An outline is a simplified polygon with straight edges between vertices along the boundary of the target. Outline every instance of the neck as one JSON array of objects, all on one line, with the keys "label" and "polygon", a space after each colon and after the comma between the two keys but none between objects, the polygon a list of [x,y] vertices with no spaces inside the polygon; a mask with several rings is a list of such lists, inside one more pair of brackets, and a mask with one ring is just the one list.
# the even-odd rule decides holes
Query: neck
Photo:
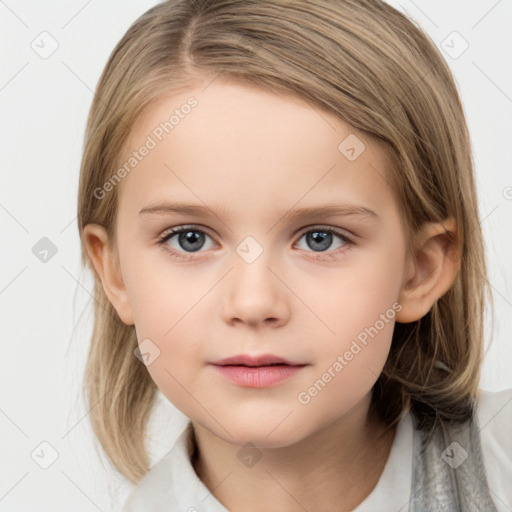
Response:
[{"label": "neck", "polygon": [[388,427],[373,414],[368,414],[368,401],[364,406],[356,407],[349,413],[329,423],[309,436],[292,445],[275,448],[257,448],[257,453],[262,457],[253,465],[246,466],[236,457],[241,447],[227,442],[193,422],[197,451],[194,468],[198,476],[221,503],[232,512],[250,512],[264,510],[271,512],[303,512],[307,510],[353,510],[369,495],[377,483],[384,468],[395,436],[396,426]]}]

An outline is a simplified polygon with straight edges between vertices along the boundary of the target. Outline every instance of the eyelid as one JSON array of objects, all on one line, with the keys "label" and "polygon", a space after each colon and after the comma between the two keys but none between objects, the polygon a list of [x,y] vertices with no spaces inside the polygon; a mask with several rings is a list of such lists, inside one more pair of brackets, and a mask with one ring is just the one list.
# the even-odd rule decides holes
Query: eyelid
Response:
[{"label": "eyelid", "polygon": [[[216,238],[209,233],[209,229],[205,227],[200,225],[190,224],[183,224],[170,228],[166,229],[161,235],[157,236],[157,244],[164,245],[168,241],[174,236],[187,231],[197,231],[203,233],[209,237],[213,240]],[[188,254],[193,254],[192,252]]]},{"label": "eyelid", "polygon": [[[297,235],[303,236],[305,234],[309,232],[317,230],[320,231],[326,231],[332,233],[345,239],[349,242],[354,243],[354,239],[358,236],[346,229],[332,226],[328,225],[317,224],[313,224],[302,228],[298,231]],[[348,236],[345,232],[351,233]]]},{"label": "eyelid", "polygon": [[181,224],[176,226],[171,227],[164,230],[161,235],[158,236],[158,240],[164,238],[168,235],[174,234],[177,232],[188,230],[197,231],[203,232],[212,238],[211,230],[207,227],[199,224]]}]

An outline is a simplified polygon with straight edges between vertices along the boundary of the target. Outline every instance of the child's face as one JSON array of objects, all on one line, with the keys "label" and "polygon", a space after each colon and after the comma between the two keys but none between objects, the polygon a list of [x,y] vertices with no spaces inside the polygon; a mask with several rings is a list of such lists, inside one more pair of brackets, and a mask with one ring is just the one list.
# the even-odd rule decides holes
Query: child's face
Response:
[{"label": "child's face", "polygon": [[[120,194],[117,229],[121,271],[129,306],[120,314],[126,323],[135,323],[139,344],[149,338],[142,352],[150,352],[149,372],[164,395],[190,419],[226,441],[237,444],[250,439],[262,446],[289,445],[313,433],[352,410],[367,410],[371,389],[384,366],[390,346],[400,290],[405,280],[406,242],[398,209],[386,172],[384,152],[375,142],[357,133],[366,148],[361,154],[358,146],[351,152],[354,130],[334,116],[299,100],[216,80],[205,89],[192,89],[154,104],[132,131],[129,154],[152,140],[156,143],[118,185]],[[271,354],[305,365],[284,380],[259,388],[243,386],[225,377],[212,362],[238,354]],[[322,207],[330,205],[369,209],[376,213],[289,218],[284,216],[297,209]],[[212,210],[210,215],[140,213],[142,209],[165,203],[182,203]],[[176,235],[160,246],[157,242],[169,229],[192,225],[198,230],[188,237]],[[154,130],[176,111],[172,131]],[[352,242],[321,230],[332,227]],[[182,108],[193,95],[198,105]]]}]

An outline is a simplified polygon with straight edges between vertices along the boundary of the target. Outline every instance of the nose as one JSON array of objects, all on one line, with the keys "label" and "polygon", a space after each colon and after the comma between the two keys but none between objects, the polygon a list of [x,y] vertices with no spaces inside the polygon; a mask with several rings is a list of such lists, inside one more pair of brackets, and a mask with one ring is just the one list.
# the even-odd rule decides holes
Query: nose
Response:
[{"label": "nose", "polygon": [[222,315],[225,322],[231,325],[242,324],[247,324],[252,327],[268,324],[274,327],[284,326],[289,321],[290,311],[288,299],[289,290],[283,283],[285,277],[279,275],[279,265],[272,264],[265,250],[256,260],[249,263],[235,254],[234,267],[224,281]]}]

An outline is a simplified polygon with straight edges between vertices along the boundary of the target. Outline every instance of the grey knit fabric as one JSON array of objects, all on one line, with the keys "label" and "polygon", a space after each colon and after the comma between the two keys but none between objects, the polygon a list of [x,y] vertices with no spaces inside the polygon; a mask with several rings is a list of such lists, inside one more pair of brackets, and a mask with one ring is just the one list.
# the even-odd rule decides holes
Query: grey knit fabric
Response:
[{"label": "grey knit fabric", "polygon": [[444,422],[437,422],[434,428],[428,431],[414,429],[414,441],[412,486],[409,512],[498,512],[489,492],[482,455],[477,417],[475,413],[471,419],[464,423]]}]

